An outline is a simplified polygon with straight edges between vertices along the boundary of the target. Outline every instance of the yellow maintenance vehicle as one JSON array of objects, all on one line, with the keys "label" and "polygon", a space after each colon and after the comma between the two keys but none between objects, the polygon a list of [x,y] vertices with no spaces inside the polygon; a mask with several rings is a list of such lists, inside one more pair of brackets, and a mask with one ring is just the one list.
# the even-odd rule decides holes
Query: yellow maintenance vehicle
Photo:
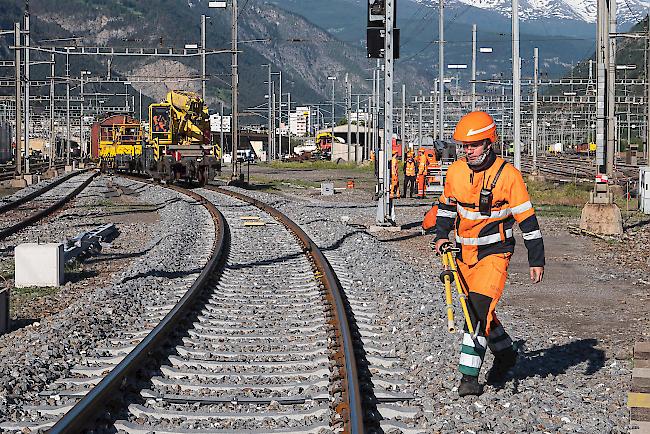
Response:
[{"label": "yellow maintenance vehicle", "polygon": [[166,96],[165,101],[149,105],[149,144],[147,150],[147,170],[154,178],[172,181],[181,179],[196,180],[202,185],[215,177],[215,172],[219,172],[221,168],[221,150],[218,144],[211,144],[211,135],[208,108],[198,94],[190,91],[172,90]]},{"label": "yellow maintenance vehicle", "polygon": [[140,171],[143,169],[141,157],[143,150],[143,136],[141,126],[139,122],[133,121],[134,122],[118,123],[101,127],[99,139],[99,150],[100,167],[102,171],[112,170],[129,171],[127,172]]}]

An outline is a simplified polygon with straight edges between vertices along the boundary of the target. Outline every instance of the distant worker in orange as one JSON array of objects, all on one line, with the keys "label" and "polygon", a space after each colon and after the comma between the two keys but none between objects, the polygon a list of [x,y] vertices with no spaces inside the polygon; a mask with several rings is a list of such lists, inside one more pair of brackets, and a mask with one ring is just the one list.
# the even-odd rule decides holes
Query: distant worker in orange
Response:
[{"label": "distant worker in orange", "polygon": [[391,174],[390,197],[392,198],[399,198],[399,160],[398,155],[396,151],[394,151],[393,156],[391,160]]},{"label": "distant worker in orange", "polygon": [[496,155],[492,147],[497,138],[495,123],[489,114],[479,111],[466,114],[457,124],[453,138],[462,144],[466,157],[456,161],[448,169],[443,193],[439,200],[435,230],[435,248],[439,253],[450,247],[449,234],[455,228],[456,245],[461,249],[456,258],[459,274],[459,281],[468,300],[469,316],[477,335],[469,335],[467,324],[462,342],[459,366],[462,377],[458,390],[460,396],[481,394],[483,389],[477,381],[487,347],[494,354],[494,363],[487,377],[487,383],[498,383],[503,381],[508,370],[516,364],[517,352],[512,340],[496,316],[495,308],[503,292],[510,260],[515,248],[513,229],[515,222],[519,225],[528,253],[531,282],[540,283],[544,274],[545,256],[542,235],[521,172]]},{"label": "distant worker in orange", "polygon": [[416,161],[417,165],[417,180],[418,198],[425,198],[425,179],[427,172],[427,158],[425,154],[425,150],[421,147],[418,151],[418,156]]},{"label": "distant worker in orange", "polygon": [[410,198],[413,198],[415,188],[415,184],[417,171],[417,167],[416,162],[413,155],[413,151],[409,150],[407,154],[407,158],[404,164],[404,186],[403,193],[402,197],[405,198],[410,184]]}]

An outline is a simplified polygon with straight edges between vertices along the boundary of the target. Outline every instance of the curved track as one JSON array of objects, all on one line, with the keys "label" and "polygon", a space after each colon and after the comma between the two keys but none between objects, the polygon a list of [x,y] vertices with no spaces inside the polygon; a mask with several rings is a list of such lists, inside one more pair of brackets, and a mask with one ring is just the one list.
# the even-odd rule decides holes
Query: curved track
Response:
[{"label": "curved track", "polygon": [[259,202],[227,191],[214,192],[203,190],[201,198],[189,192],[211,211],[219,232],[214,245],[212,257],[192,286],[175,304],[151,311],[145,322],[157,324],[150,330],[138,331],[139,342],[116,342],[102,360],[88,360],[74,371],[74,378],[60,380],[54,388],[45,393],[67,403],[33,409],[36,418],[48,418],[39,427],[44,428],[56,421],[51,433],[76,433],[92,427],[129,432],[311,432],[315,433],[339,431],[361,433],[365,431],[351,333],[338,279],[322,253],[300,228],[279,212]]}]

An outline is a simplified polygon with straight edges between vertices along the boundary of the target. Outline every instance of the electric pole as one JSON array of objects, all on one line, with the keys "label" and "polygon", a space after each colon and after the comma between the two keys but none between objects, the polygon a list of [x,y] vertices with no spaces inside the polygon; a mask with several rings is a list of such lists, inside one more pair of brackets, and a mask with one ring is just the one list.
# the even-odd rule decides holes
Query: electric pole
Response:
[{"label": "electric pole", "polygon": [[201,93],[204,104],[206,103],[206,15],[202,13],[201,18]]},{"label": "electric pole", "polygon": [[70,47],[66,47],[66,165],[70,165],[70,129],[70,86],[69,63],[69,55]]},{"label": "electric pole", "polygon": [[394,14],[395,0],[385,0],[386,16],[385,14],[384,61],[384,125],[383,158],[379,159],[383,166],[383,184],[380,192],[377,213],[377,223],[381,225],[394,224],[395,220],[394,205],[389,191],[391,171],[392,144],[393,126],[393,71],[394,65],[393,54]]},{"label": "electric pole", "polygon": [[646,18],[647,29],[646,42],[646,54],[645,58],[646,62],[646,73],[645,77],[646,85],[645,89],[646,93],[646,139],[644,149],[644,153],[646,160],[646,165],[650,156],[649,148],[650,146],[650,14],[648,14]]},{"label": "electric pole", "polygon": [[24,104],[25,108],[24,125],[24,154],[25,162],[24,173],[28,175],[30,170],[29,166],[30,140],[29,133],[30,135],[30,100],[30,52],[29,48],[30,44],[30,26],[29,1],[26,1],[26,8],[24,17],[25,31],[25,53],[24,57],[25,71],[25,89]]},{"label": "electric pole", "polygon": [[439,139],[444,140],[444,0],[440,0],[439,11],[439,86],[440,90],[439,95]]},{"label": "electric pole", "polygon": [[521,115],[520,108],[520,79],[521,67],[519,49],[519,33],[518,0],[512,0],[512,66],[513,88],[513,117],[514,135],[513,139],[514,145],[514,166],[521,171],[521,147],[520,138],[521,133],[520,128]]},{"label": "electric pole", "polygon": [[232,126],[231,130],[232,142],[232,157],[233,159],[231,179],[235,180],[239,179],[239,174],[236,163],[238,144],[238,52],[238,15],[237,0],[232,0],[232,20],[231,38],[232,60],[231,66],[232,108]]},{"label": "electric pole", "polygon": [[[221,154],[220,159],[223,160],[223,153],[225,152],[224,135],[224,128],[223,124],[224,116],[224,104],[223,100],[220,100],[220,140]],[[231,162],[232,164],[232,160],[231,158]]]},{"label": "electric pole", "polygon": [[421,91],[420,93],[420,97],[418,100],[419,107],[418,120],[418,146],[421,147],[422,145],[422,105],[424,101],[423,98]]},{"label": "electric pole", "polygon": [[56,143],[56,134],[54,130],[54,115],[55,93],[55,55],[53,51],[51,54],[51,61],[50,94],[50,144],[49,157],[48,168],[52,169],[54,165],[54,159]]},{"label": "electric pole", "polygon": [[21,43],[21,26],[19,22],[14,24],[15,66],[15,139],[16,144],[15,157],[15,168],[17,176],[22,174],[22,151],[21,142],[22,136],[21,132],[22,124],[22,113],[21,106],[22,100],[21,61],[20,47]]},{"label": "electric pole", "polygon": [[472,28],[472,81],[471,85],[472,105],[471,104],[472,111],[476,111],[476,82],[475,84],[476,76],[476,60],[477,54],[476,56],[477,33],[477,25],[473,23]]},{"label": "electric pole", "polygon": [[606,80],[607,85],[608,105],[607,112],[608,125],[607,129],[606,168],[606,174],[612,178],[614,171],[616,140],[615,90],[616,60],[616,38],[610,37],[611,34],[616,33],[617,29],[616,21],[617,7],[615,0],[608,1],[609,7],[609,23],[607,36],[608,46],[608,76]]},{"label": "electric pole", "polygon": [[607,106],[606,83],[606,72],[607,68],[606,63],[609,57],[608,28],[608,21],[607,0],[597,0],[598,11],[597,12],[597,48],[596,52],[597,70],[597,84],[596,125],[596,163],[599,167],[598,171],[601,173],[606,170],[605,156],[606,148],[606,110]]},{"label": "electric pole", "polygon": [[[291,94],[289,91],[287,94],[287,134],[288,140],[287,155],[291,154],[291,99]],[[280,154],[282,154],[282,146],[280,149]],[[296,120],[297,122],[297,118],[296,116]]]},{"label": "electric pole", "polygon": [[537,176],[537,145],[538,123],[538,79],[539,61],[538,48],[534,47],[534,75],[533,98],[533,115],[531,133],[532,157],[532,174]]},{"label": "electric pole", "polygon": [[268,66],[267,96],[268,106],[268,141],[266,157],[266,161],[269,162],[271,161],[272,143],[272,133],[273,129],[272,116],[272,77],[271,66],[269,63]]},{"label": "electric pole", "polygon": [[406,85],[402,83],[402,164],[404,161],[404,144],[406,141]]},{"label": "electric pole", "polygon": [[347,73],[345,78],[346,84],[346,98],[345,102],[346,106],[347,133],[347,139],[346,137],[347,147],[347,159],[349,163],[351,160],[351,100],[351,83],[349,80],[348,74]]}]

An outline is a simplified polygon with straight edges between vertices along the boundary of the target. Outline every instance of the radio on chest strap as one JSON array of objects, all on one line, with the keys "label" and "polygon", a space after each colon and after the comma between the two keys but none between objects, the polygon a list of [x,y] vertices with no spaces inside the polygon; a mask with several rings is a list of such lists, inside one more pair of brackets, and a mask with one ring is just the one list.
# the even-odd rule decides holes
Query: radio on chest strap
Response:
[{"label": "radio on chest strap", "polygon": [[500,175],[507,163],[508,162],[504,161],[498,170],[494,177],[489,190],[484,185],[480,192],[478,208],[481,215],[486,216],[490,216],[491,214],[493,194],[492,191],[495,187],[500,176]]}]

